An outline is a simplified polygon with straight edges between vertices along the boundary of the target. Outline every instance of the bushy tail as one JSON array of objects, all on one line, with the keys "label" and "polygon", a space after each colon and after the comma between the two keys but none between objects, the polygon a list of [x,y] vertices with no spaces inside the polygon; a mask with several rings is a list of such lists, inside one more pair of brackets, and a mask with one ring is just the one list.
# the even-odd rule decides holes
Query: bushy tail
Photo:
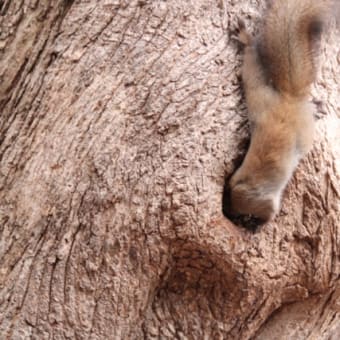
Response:
[{"label": "bushy tail", "polygon": [[274,0],[269,9],[265,22],[262,38],[259,44],[259,54],[264,65],[264,69],[268,70],[268,78],[276,89],[281,92],[294,96],[304,95],[315,78],[316,74],[315,61],[315,51],[316,51],[329,5],[329,1],[321,0]]}]

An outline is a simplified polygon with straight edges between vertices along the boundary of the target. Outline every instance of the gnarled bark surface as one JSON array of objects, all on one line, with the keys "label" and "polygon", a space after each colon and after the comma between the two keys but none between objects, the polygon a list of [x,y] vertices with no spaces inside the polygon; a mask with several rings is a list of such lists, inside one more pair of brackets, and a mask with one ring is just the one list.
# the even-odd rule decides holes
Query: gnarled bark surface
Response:
[{"label": "gnarled bark surface", "polygon": [[244,154],[248,136],[246,111],[238,77],[241,57],[230,35],[238,17],[253,17],[248,24],[252,29],[264,6],[264,1],[253,0],[137,1],[0,0],[1,25],[0,40],[0,103],[1,111],[0,134],[0,338],[21,339],[121,339],[153,338],[206,339],[337,339],[340,333],[340,286],[339,167],[335,160],[339,158],[339,37],[332,27],[327,35],[321,57],[320,79],[314,89],[315,98],[323,101],[324,112],[319,114],[314,148],[299,166],[285,193],[281,215],[254,232],[235,225],[222,215],[222,196],[225,177],[233,172],[238,161]]}]

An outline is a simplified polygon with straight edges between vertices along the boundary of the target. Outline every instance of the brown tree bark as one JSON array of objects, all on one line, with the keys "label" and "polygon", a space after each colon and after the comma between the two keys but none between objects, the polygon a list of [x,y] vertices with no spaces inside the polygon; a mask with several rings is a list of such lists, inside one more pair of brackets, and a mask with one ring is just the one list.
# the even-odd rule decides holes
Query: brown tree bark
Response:
[{"label": "brown tree bark", "polygon": [[254,30],[264,7],[264,1],[254,0],[137,1],[3,0],[0,4],[0,112],[0,339],[175,339],[338,339],[340,335],[340,283],[339,166],[336,162],[339,157],[339,38],[332,26],[323,43],[320,77],[313,90],[314,98],[323,101],[323,113],[319,113],[314,148],[299,166],[285,193],[281,213],[274,221],[252,231],[237,225],[222,215],[223,179],[234,171],[238,161],[244,154],[249,135],[245,106],[238,75],[241,57],[231,33],[239,16],[250,19],[248,23]]}]

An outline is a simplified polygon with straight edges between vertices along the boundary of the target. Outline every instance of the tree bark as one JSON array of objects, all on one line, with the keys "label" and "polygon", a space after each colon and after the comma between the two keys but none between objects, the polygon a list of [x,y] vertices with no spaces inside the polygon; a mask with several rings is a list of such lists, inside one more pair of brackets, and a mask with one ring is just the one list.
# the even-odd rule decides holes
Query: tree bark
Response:
[{"label": "tree bark", "polygon": [[332,23],[323,45],[319,80],[313,89],[313,97],[323,102],[323,112],[318,114],[317,133],[313,149],[301,163],[285,191],[281,213],[274,221],[252,230],[236,225],[222,214],[222,198],[225,177],[230,176],[244,155],[249,137],[245,106],[238,75],[242,56],[231,34],[239,16],[247,18],[249,27],[254,29],[264,7],[264,1],[203,0],[183,1],[114,0],[110,1],[78,0],[2,0],[0,4],[0,109],[0,334],[2,339],[174,339],[338,339],[340,332],[340,242],[339,211],[339,103],[339,38]]}]

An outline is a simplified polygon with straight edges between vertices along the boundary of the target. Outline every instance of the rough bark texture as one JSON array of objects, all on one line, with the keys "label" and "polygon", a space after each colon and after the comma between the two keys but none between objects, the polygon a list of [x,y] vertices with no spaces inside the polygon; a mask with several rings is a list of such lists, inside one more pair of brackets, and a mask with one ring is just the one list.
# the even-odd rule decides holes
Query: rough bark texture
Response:
[{"label": "rough bark texture", "polygon": [[230,35],[239,15],[249,20],[248,25],[254,30],[265,4],[261,0],[124,1],[0,0],[0,104],[1,110],[0,133],[0,338],[5,339],[128,339],[146,338],[217,339],[338,339],[340,334],[340,281],[339,166],[336,162],[339,157],[339,35],[332,26],[326,36],[320,59],[320,77],[313,90],[314,97],[323,102],[323,112],[318,115],[316,140],[313,149],[299,166],[285,193],[280,217],[253,232],[235,225],[222,215],[222,195],[225,176],[230,175],[244,153],[249,135],[245,108],[238,75],[241,56]]}]

